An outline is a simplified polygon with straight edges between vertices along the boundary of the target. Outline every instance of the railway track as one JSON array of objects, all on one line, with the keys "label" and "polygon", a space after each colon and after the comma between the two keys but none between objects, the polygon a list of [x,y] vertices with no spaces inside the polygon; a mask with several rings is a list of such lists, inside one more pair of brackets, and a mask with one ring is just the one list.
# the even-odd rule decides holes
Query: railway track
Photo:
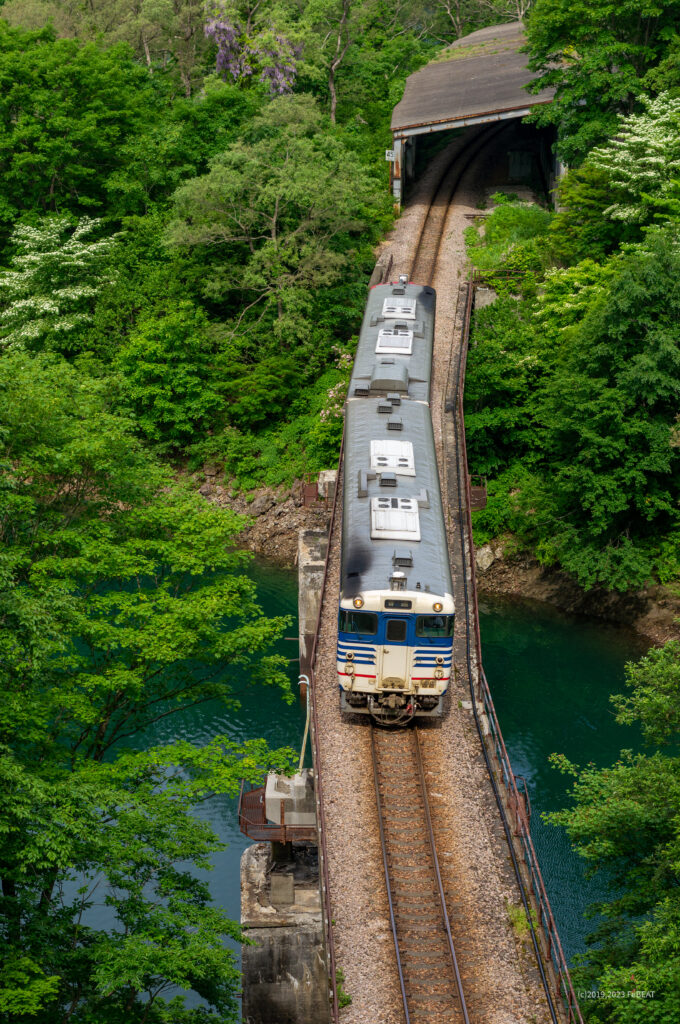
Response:
[{"label": "railway track", "polygon": [[445,170],[433,194],[421,231],[409,273],[409,280],[424,285],[433,283],[437,261],[442,242],[445,225],[451,204],[462,177],[480,153],[484,149],[504,130],[504,126],[482,129],[461,153],[457,154]]},{"label": "railway track", "polygon": [[[444,881],[440,871],[434,828],[442,843],[455,842],[468,849],[464,815],[451,831],[439,805],[430,809],[419,736],[432,731],[414,727],[397,732],[337,719],[334,646],[330,640],[336,619],[335,590],[339,573],[342,486],[339,477],[316,638],[324,628],[323,670],[313,669],[312,701],[315,762],[319,768],[327,758],[332,772],[340,772],[351,793],[362,789],[365,810],[371,802],[370,763],[372,757],[376,816],[369,831],[349,808],[343,820],[338,809],[346,794],[336,789],[328,806],[335,830],[335,850],[327,850],[321,770],[317,782],[318,817],[321,828],[322,889],[327,925],[332,1020],[338,1024],[340,1017],[336,971],[334,927],[331,889],[359,908],[356,925],[341,921],[340,965],[353,967],[349,981],[356,1008],[343,1011],[354,1022],[383,1019],[411,1024],[456,1024],[501,1019],[495,1016],[506,999],[506,989],[493,990],[487,965],[499,966],[493,945],[478,942],[475,930],[479,923],[450,860],[443,861]],[[461,630],[455,641],[455,657],[469,683],[472,679],[471,653],[476,615],[466,579],[468,568],[464,442],[458,416],[459,387],[452,396],[446,380],[460,380],[462,350],[440,348],[437,357],[437,381],[431,396],[433,408],[447,409],[443,419],[454,420],[457,455],[448,489],[453,522],[451,552],[458,576]],[[449,210],[461,182],[476,160],[488,164],[503,127],[480,129],[471,144],[452,158],[435,184],[412,257],[397,269],[419,283],[434,284]],[[396,962],[396,973],[378,932],[358,927],[362,911],[372,906],[383,881],[356,874],[341,851],[347,841],[377,857],[376,822],[380,843],[391,938]],[[487,761],[524,908],[530,904],[513,849],[507,819]],[[529,918],[551,1022],[558,1023],[549,983],[541,967],[537,936]],[[438,768],[429,748],[424,749],[428,768]],[[358,767],[352,784],[347,773],[347,760]],[[445,446],[440,434],[437,447],[440,460]]]},{"label": "railway track", "polygon": [[440,872],[417,728],[394,732],[370,726],[374,782],[390,918],[406,1024],[470,1024]]}]

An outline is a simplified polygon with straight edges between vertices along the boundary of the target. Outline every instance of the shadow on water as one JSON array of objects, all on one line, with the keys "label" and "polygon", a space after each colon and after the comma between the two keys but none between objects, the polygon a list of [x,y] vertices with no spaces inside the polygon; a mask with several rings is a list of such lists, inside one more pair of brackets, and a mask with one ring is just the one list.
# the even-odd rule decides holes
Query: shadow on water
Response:
[{"label": "shadow on water", "polygon": [[[215,734],[227,735],[235,740],[264,737],[272,748],[287,746],[299,748],[304,728],[304,709],[300,703],[287,705],[273,688],[255,684],[239,692],[240,707],[238,711],[227,709],[218,702],[211,702],[164,719],[145,731],[145,745],[152,746],[183,740],[199,745],[209,742]],[[224,908],[232,919],[240,920],[240,856],[251,841],[238,830],[237,798],[218,796],[196,808],[196,816],[208,822],[219,837],[228,844],[227,848],[213,856],[213,871],[196,871],[197,876],[206,879],[216,904]],[[269,616],[292,615],[294,621],[286,630],[286,636],[297,638],[297,573],[293,570],[285,570],[260,561],[252,561],[247,574],[257,585],[258,601],[264,613]],[[296,659],[298,654],[298,641],[281,639],[271,650],[290,659]],[[298,660],[290,660],[289,673],[296,690],[299,667]]]},{"label": "shadow on water", "polygon": [[601,879],[584,879],[584,861],[572,851],[565,830],[543,823],[540,813],[566,807],[571,780],[549,765],[550,753],[562,753],[577,764],[607,765],[615,761],[622,748],[642,749],[640,730],[616,724],[608,695],[624,691],[624,664],[643,655],[646,646],[630,631],[564,615],[540,603],[486,597],[479,603],[484,666],[513,769],[527,780],[532,806],[532,836],[566,957],[583,950],[585,937],[595,925],[582,916],[587,905],[606,895]]}]

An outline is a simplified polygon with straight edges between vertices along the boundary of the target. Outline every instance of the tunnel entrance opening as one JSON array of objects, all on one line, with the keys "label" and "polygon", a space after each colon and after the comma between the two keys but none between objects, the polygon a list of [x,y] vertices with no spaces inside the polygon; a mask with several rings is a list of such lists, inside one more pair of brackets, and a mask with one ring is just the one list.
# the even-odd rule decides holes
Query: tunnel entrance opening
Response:
[{"label": "tunnel entrance opening", "polygon": [[[552,205],[557,173],[553,151],[555,133],[553,128],[538,128],[531,124],[525,124],[519,119],[507,120],[506,143],[502,156],[488,176],[490,195],[494,190],[492,185],[497,184],[504,192],[516,184],[519,198],[525,198],[526,191]],[[411,137],[406,141],[403,174],[403,199],[408,201],[433,160],[455,140],[461,139],[461,147],[466,148],[468,137],[470,143],[479,131],[477,127],[465,128],[434,132],[427,135]]]},{"label": "tunnel entrance opening", "polygon": [[[552,156],[550,133],[521,123],[533,107],[551,102],[554,90],[544,90],[536,95],[529,94],[525,86],[536,77],[526,67],[526,55],[521,51],[526,41],[521,21],[482,29],[458,40],[442,52],[437,59],[407,78],[402,99],[394,109],[392,119],[393,147],[386,155],[391,164],[391,188],[397,206],[402,202],[409,184],[418,179],[433,157],[454,139],[464,133],[477,134],[483,126],[508,121],[515,125],[517,141],[508,151],[512,164],[506,171],[524,179],[530,173],[529,162],[535,160],[537,173],[545,181],[539,191],[550,191],[554,177],[561,173]],[[535,148],[535,156],[528,155]]]}]

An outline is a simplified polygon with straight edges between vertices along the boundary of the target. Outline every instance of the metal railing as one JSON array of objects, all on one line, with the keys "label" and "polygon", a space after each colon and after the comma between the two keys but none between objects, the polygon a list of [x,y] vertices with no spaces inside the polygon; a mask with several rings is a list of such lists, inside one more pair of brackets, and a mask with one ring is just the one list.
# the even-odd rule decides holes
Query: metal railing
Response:
[{"label": "metal railing", "polygon": [[538,922],[545,938],[544,952],[550,957],[558,982],[558,993],[562,999],[568,1012],[568,1021],[582,1023],[582,1018],[552,912],[530,832],[530,815],[527,808],[528,795],[521,794],[517,785],[517,779],[512,770],[486,677],[480,664],[480,680],[484,710],[489,724],[490,734],[493,738],[493,752],[500,771],[500,776],[507,793],[510,806],[516,808],[514,834],[520,845],[538,915]]},{"label": "metal railing", "polygon": [[328,532],[328,542],[324,564],[323,581],[315,630],[309,661],[311,724],[311,736],[315,769],[315,793],[317,816],[319,871],[325,929],[326,949],[329,973],[331,1011],[333,1024],[339,1024],[339,1009],[334,938],[333,932],[326,841],[325,810],[323,795],[323,781],[319,766],[321,765],[317,709],[316,704],[316,683],[315,679],[316,657],[327,579],[329,561],[335,522],[344,451],[344,428],[338,460],[338,472]]},{"label": "metal railing", "polygon": [[283,843],[316,840],[316,825],[285,824],[285,800],[281,800],[280,812],[281,820],[280,825],[271,822],[266,819],[265,786],[256,787],[251,785],[249,789],[244,788],[246,783],[242,780],[240,789],[238,815],[240,831],[256,842],[278,842]]},{"label": "metal railing", "polygon": [[[472,597],[472,620],[478,672],[477,693],[472,672],[470,674],[470,689],[476,721],[479,729],[479,710],[477,703],[480,699],[489,728],[488,735],[480,727],[480,736],[496,762],[496,775],[505,792],[505,803],[514,816],[513,833],[521,854],[537,913],[544,953],[549,959],[557,980],[556,994],[563,1002],[570,1024],[584,1024],[557,930],[530,833],[528,793],[520,793],[505,745],[487,680],[483,671],[471,513],[470,479],[468,473],[463,402],[467,349],[475,284],[472,278],[468,283],[454,411],[460,422],[460,441],[465,491],[465,516],[469,541],[468,556]],[[467,592],[465,564],[463,564],[466,604]],[[521,890],[525,883],[518,873]],[[533,931],[533,921],[529,913],[529,924]],[[487,736],[493,737],[490,745]]]}]

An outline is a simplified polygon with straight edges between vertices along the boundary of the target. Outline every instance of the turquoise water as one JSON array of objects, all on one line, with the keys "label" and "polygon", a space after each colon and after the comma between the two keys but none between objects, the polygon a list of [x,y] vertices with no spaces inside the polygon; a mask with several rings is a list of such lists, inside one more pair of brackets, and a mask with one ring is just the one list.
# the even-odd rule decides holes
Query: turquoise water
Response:
[{"label": "turquoise water", "polygon": [[[299,702],[288,706],[271,687],[253,685],[240,693],[241,707],[238,712],[226,709],[216,701],[174,715],[157,723],[145,733],[149,745],[168,743],[181,739],[200,745],[206,743],[217,733],[238,740],[263,736],[271,747],[291,746],[299,749],[304,731],[305,709]],[[244,848],[252,842],[238,830],[238,798],[216,797],[197,808],[196,815],[208,822],[221,839],[229,844],[225,850],[215,854],[213,871],[198,871],[197,875],[207,880],[215,902],[225,908],[231,919],[240,920],[240,858]],[[293,620],[285,635],[295,640],[281,639],[273,650],[289,659],[298,659],[297,593],[297,573],[254,560],[248,574],[257,584],[259,603],[265,613],[271,616],[292,615]],[[290,660],[289,673],[297,688],[299,665],[298,660]]]},{"label": "turquoise water", "polygon": [[[623,689],[623,665],[643,651],[628,633],[586,621],[567,618],[540,604],[485,599],[479,604],[484,664],[514,772],[526,777],[533,809],[532,832],[542,872],[567,958],[584,948],[584,937],[593,926],[582,918],[585,907],[603,893],[598,882],[584,880],[582,862],[571,850],[563,831],[542,823],[540,813],[565,806],[569,781],[549,765],[549,754],[560,751],[578,763],[604,764],[615,760],[620,748],[640,745],[637,731],[616,725],[607,696]],[[200,745],[218,733],[238,739],[263,736],[271,746],[299,746],[304,728],[304,708],[298,703],[287,706],[273,689],[254,685],[244,691],[238,713],[213,703],[173,715],[147,730],[142,742],[151,746],[183,739]],[[229,846],[214,857],[214,870],[200,873],[208,882],[214,899],[236,921],[240,916],[240,856],[250,842],[238,829],[237,800],[220,797],[202,804],[197,812]],[[254,561],[248,573],[257,584],[260,603],[266,614],[294,616],[286,635],[296,640],[281,640],[276,649],[290,660],[290,678],[297,682],[297,573]],[[93,908],[92,924],[109,925],[107,908]]]},{"label": "turquoise water", "polygon": [[532,836],[566,958],[584,949],[584,939],[594,926],[582,916],[587,905],[605,894],[600,880],[584,878],[584,861],[571,850],[564,830],[542,823],[541,814],[567,805],[570,780],[549,764],[550,753],[564,753],[574,763],[604,765],[615,761],[621,748],[640,748],[641,740],[638,729],[620,726],[615,722],[608,695],[624,690],[624,663],[640,656],[645,649],[628,631],[566,616],[538,603],[483,599],[480,603],[480,620],[484,666],[513,770],[526,778],[532,806]]},{"label": "turquoise water", "polygon": [[[569,618],[537,603],[484,599],[479,606],[484,664],[514,772],[526,778],[532,805],[532,835],[565,953],[569,959],[584,946],[585,937],[594,925],[582,917],[586,906],[604,894],[600,882],[584,879],[583,861],[572,852],[564,831],[542,823],[541,813],[565,806],[570,780],[552,768],[547,759],[552,752],[564,753],[574,762],[604,764],[614,761],[622,747],[640,746],[638,731],[615,724],[608,695],[623,690],[625,662],[643,653],[629,632],[584,620]],[[199,744],[218,732],[238,739],[263,735],[271,746],[300,745],[304,724],[304,710],[300,704],[286,705],[273,690],[256,686],[244,692],[240,713],[227,712],[218,705],[207,705],[162,721],[150,731],[149,744],[167,742],[179,737]],[[229,845],[214,858],[214,871],[205,873],[215,900],[236,920],[240,914],[239,866],[241,853],[250,841],[238,831],[237,801],[220,797],[206,803],[197,811]],[[297,638],[297,573],[254,561],[251,571],[265,613],[295,616],[287,635]],[[297,642],[280,640],[277,650],[293,660],[297,655]],[[298,662],[290,661],[291,678],[297,680]]]}]

